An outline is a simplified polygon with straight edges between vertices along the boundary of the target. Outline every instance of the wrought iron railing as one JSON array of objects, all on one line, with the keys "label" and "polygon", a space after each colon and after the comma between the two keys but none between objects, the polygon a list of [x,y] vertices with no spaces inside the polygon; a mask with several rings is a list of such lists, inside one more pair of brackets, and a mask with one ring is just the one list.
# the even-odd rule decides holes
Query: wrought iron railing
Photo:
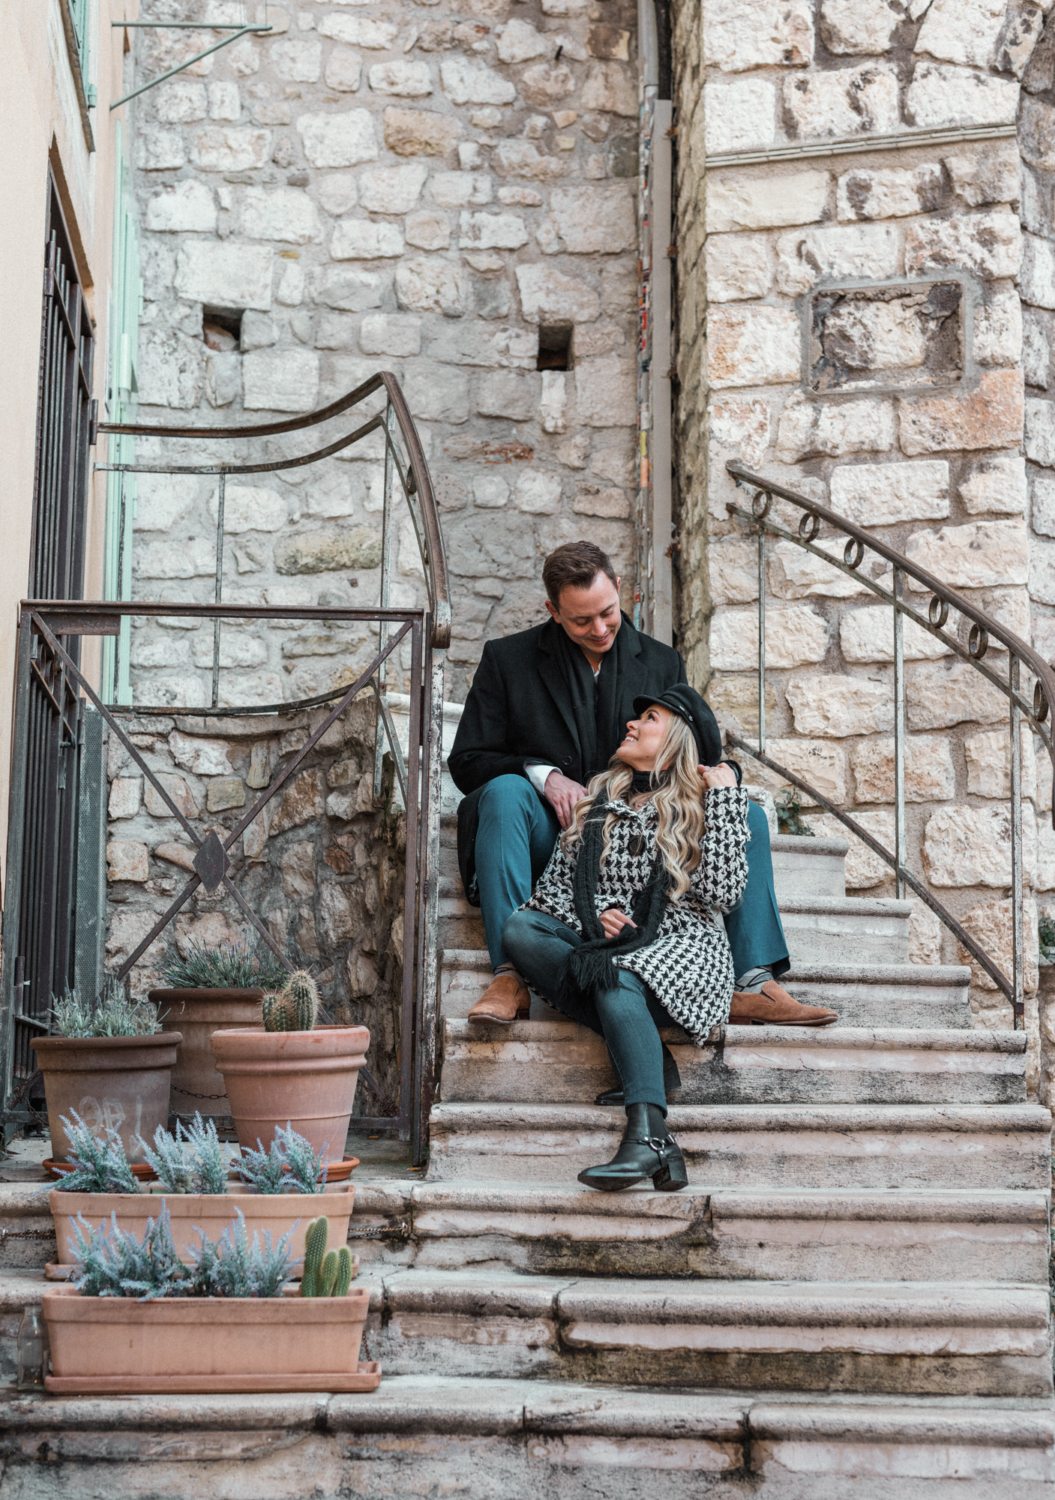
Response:
[{"label": "wrought iron railing", "polygon": [[[28,1038],[47,1028],[52,999],[48,961],[28,972],[18,941],[20,910],[50,852],[26,824],[24,787],[34,725],[25,712],[32,683],[48,689],[58,703],[73,701],[73,735],[85,700],[92,704],[194,846],[193,875],[115,974],[123,979],[199,888],[225,892],[287,969],[291,962],[231,879],[229,851],[361,691],[371,688],[377,708],[373,786],[375,804],[381,800],[384,757],[390,755],[406,814],[406,861],[399,1040],[400,1099],[357,1125],[409,1135],[415,1160],[422,1161],[435,1066],[438,868],[443,690],[442,662],[434,655],[450,642],[451,615],[443,544],[430,476],[410,413],[395,377],[382,372],[321,410],[300,418],[226,428],[100,423],[100,431],[162,439],[247,440],[301,431],[343,416],[382,391],[385,405],[343,435],[308,453],[259,463],[162,464],[98,464],[120,477],[142,473],[216,475],[218,482],[215,598],[209,605],[156,601],[25,600],[21,606],[8,870],[12,872],[4,915],[3,1050],[6,1119],[19,1119],[31,1080]],[[378,603],[361,607],[253,605],[223,599],[224,489],[227,478],[304,467],[364,442],[377,431],[384,437],[384,487]],[[222,841],[214,831],[201,838],[123,727],[122,716],[221,718],[298,713],[328,708],[306,742]],[[377,630],[377,651],[355,681],[310,698],[246,706],[220,702],[220,645],[223,620],[369,623]],[[205,619],[214,622],[210,704],[104,704],[67,641],[83,635],[110,637],[117,647],[122,619],[133,616]],[[390,595],[399,536],[400,495],[411,518],[423,567],[427,604],[391,608]],[[410,647],[408,735],[406,757],[386,701],[388,664],[403,646]],[[59,936],[67,943],[77,913],[71,913]],[[63,805],[69,812],[77,791],[71,784]],[[98,912],[83,912],[81,922],[99,922]],[[367,1069],[365,1083],[381,1092]]]},{"label": "wrought iron railing", "polygon": [[[1017,634],[881,539],[818,502],[731,461],[725,467],[737,484],[755,489],[749,510],[730,501],[726,510],[756,533],[757,541],[758,615],[758,737],[754,744],[741,735],[730,735],[730,742],[790,783],[835,817],[894,871],[897,897],[903,897],[906,888],[927,905],[1011,1003],[1016,1030],[1024,1025],[1024,924],[1021,761],[1023,716],[1040,738],[1052,760],[1055,786],[1055,760],[1049,716],[1055,701],[1055,670]],[[891,606],[892,622],[895,849],[891,851],[865,827],[801,777],[766,754],[766,536],[779,537],[818,557]],[[920,878],[907,868],[905,769],[906,716],[905,711],[904,624],[906,618],[942,642],[944,648],[971,666],[1006,698],[1009,706],[1012,970],[1011,978]],[[796,532],[788,529],[769,515],[776,496],[802,511]],[[870,552],[892,568],[891,588],[867,576],[862,565]],[[816,543],[822,524],[846,538],[841,561]],[[930,597],[925,614],[901,597],[907,578]],[[983,661],[993,640],[1007,651],[1007,668],[1000,672]],[[958,616],[965,641],[955,629]]]}]

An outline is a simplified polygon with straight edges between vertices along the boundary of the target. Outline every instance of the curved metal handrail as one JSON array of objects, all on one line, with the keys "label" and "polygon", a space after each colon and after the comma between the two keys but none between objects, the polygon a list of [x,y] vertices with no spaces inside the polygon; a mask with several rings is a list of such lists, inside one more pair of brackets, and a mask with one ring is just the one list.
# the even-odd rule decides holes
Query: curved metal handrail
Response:
[{"label": "curved metal handrail", "polygon": [[279,435],[315,427],[352,409],[383,388],[410,460],[405,470],[385,414],[379,412],[347,436],[306,454],[255,464],[214,463],[207,465],[106,465],[115,472],[218,473],[229,475],[274,472],[304,466],[333,455],[359,442],[377,429],[384,430],[387,452],[398,475],[411,516],[422,560],[430,604],[432,646],[444,650],[451,644],[451,609],[447,566],[432,482],[416,428],[397,378],[384,370],[325,407],[306,415],[273,422],[227,426],[190,427],[137,423],[98,423],[100,433],[160,438],[247,439]]},{"label": "curved metal handrail", "polygon": [[[1045,723],[1055,702],[1055,670],[1022,638],[884,541],[822,504],[729,460],[725,468],[737,484],[756,488],[750,512],[729,501],[727,513],[757,528],[759,537],[759,745],[754,747],[740,735],[729,736],[731,742],[793,784],[842,822],[895,872],[898,896],[906,884],[941,920],[1011,1002],[1017,1027],[1023,1019],[1020,775],[1020,715],[1025,715],[1046,747],[1053,766],[1053,828],[1055,824],[1055,743]],[[811,785],[765,754],[764,534],[768,532],[789,541],[847,575],[891,606],[895,613],[895,852],[890,850]],[[908,618],[977,670],[1009,700],[1011,716],[1013,975],[1010,980],[943,904],[904,865],[904,707],[902,618]],[[802,509],[797,535],[768,517],[774,495]],[[867,549],[893,566],[892,591],[860,571]],[[813,543],[823,521],[848,538],[841,561]],[[903,577],[913,578],[931,597],[926,617],[899,597]],[[1006,681],[982,662],[992,638],[1009,651]],[[967,647],[944,629],[951,608],[971,623]],[[1019,691],[1022,666],[1034,676],[1034,690],[1031,703]]]}]

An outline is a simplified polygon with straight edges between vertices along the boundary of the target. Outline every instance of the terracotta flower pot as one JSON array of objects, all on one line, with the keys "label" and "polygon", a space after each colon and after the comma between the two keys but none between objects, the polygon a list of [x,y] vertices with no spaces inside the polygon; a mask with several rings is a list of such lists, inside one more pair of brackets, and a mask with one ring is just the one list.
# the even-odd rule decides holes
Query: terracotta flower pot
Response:
[{"label": "terracotta flower pot", "polygon": [[222,1077],[217,1070],[209,1043],[210,1034],[218,1030],[261,1025],[261,1002],[264,992],[261,988],[231,989],[196,989],[156,989],[150,991],[150,999],[160,1006],[162,1030],[172,1032],[178,1030],[182,1036],[172,1080],[171,1106],[174,1113],[182,1115],[227,1116],[230,1111]]},{"label": "terracotta flower pot", "polygon": [[344,1150],[358,1077],[370,1039],[368,1028],[327,1026],[304,1032],[266,1032],[262,1028],[216,1032],[210,1040],[217,1067],[223,1075],[240,1146],[256,1150],[258,1140],[268,1149],[276,1127],[288,1124],[309,1140],[315,1152],[325,1149],[328,1158],[339,1160]]},{"label": "terracotta flower pot", "polygon": [[85,1297],[70,1285],[46,1289],[42,1298],[51,1351],[52,1374],[45,1379],[51,1393],[188,1393],[278,1391],[359,1391],[376,1389],[382,1375],[378,1364],[359,1365],[359,1352],[369,1304],[369,1291],[355,1287],[344,1298],[177,1298],[140,1302],[134,1299]]},{"label": "terracotta flower pot", "polygon": [[142,1160],[142,1150],[133,1143],[138,1134],[150,1141],[159,1125],[168,1125],[171,1078],[181,1037],[180,1032],[163,1032],[148,1036],[91,1038],[39,1037],[30,1042],[43,1075],[53,1158],[67,1160],[71,1150],[59,1117],[76,1111],[93,1133],[101,1136],[107,1127],[117,1131],[130,1161]]},{"label": "terracotta flower pot", "polygon": [[202,1243],[195,1231],[200,1228],[214,1242],[234,1220],[236,1207],[244,1214],[248,1233],[270,1231],[273,1244],[297,1222],[289,1252],[294,1260],[303,1259],[306,1228],[311,1220],[324,1215],[329,1221],[328,1243],[333,1247],[346,1243],[354,1199],[354,1187],[349,1183],[345,1189],[315,1194],[260,1195],[246,1190],[217,1194],[163,1194],[158,1192],[135,1194],[64,1192],[59,1187],[48,1194],[58,1245],[58,1264],[71,1264],[75,1258],[75,1233],[71,1222],[80,1212],[92,1227],[108,1227],[115,1212],[118,1226],[142,1239],[148,1218],[157,1218],[163,1200],[167,1203],[172,1223],[172,1236],[181,1260],[190,1262],[190,1251]]}]

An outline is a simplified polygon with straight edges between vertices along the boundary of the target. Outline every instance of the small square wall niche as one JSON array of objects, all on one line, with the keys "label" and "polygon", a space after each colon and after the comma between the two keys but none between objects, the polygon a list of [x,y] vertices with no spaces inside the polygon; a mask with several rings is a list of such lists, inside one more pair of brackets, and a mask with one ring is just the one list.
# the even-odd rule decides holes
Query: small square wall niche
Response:
[{"label": "small square wall niche", "polygon": [[889,389],[905,393],[955,386],[967,373],[976,299],[975,289],[958,274],[934,281],[906,281],[825,287],[815,290],[807,300],[808,390],[817,395]]}]

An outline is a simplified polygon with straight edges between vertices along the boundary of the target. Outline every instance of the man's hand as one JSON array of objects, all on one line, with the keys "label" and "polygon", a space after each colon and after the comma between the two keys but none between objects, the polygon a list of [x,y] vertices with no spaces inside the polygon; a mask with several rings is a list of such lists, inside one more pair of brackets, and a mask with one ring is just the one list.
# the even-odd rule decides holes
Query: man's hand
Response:
[{"label": "man's hand", "polygon": [[635,929],[636,925],[626,914],[615,908],[610,908],[601,913],[599,919],[606,938],[610,939],[617,936],[624,926],[629,926]]},{"label": "man's hand", "polygon": [[548,776],[545,783],[545,797],[556,813],[562,829],[567,829],[571,824],[575,806],[586,794],[586,789],[577,782],[566,777],[558,771],[554,770]]},{"label": "man's hand", "polygon": [[706,790],[719,787],[735,787],[737,783],[735,774],[731,766],[725,763],[721,763],[715,766],[698,765],[698,772]]}]

